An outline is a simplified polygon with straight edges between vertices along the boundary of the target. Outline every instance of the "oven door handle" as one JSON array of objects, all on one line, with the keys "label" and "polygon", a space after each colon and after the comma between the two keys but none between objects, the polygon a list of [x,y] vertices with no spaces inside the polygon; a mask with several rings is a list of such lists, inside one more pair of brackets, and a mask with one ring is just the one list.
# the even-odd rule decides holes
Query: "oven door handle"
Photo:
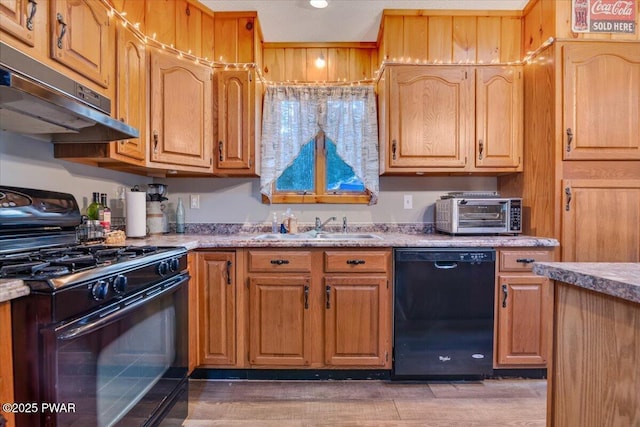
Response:
[{"label": "oven door handle", "polygon": [[161,286],[161,290],[152,293],[148,293],[142,297],[139,296],[121,301],[116,308],[98,314],[92,315],[90,320],[80,326],[72,327],[68,329],[71,325],[65,325],[55,330],[57,340],[70,340],[78,338],[91,333],[107,325],[115,322],[141,306],[173,291],[191,278],[188,274],[174,277],[167,281],[154,286],[150,289],[156,289]]}]

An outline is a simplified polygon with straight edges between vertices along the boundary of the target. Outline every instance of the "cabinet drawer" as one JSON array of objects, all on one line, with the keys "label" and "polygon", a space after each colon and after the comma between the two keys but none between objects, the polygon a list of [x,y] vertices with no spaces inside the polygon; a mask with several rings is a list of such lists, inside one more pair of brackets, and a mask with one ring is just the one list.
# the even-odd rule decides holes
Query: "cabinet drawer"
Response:
[{"label": "cabinet drawer", "polygon": [[324,256],[324,271],[329,273],[360,272],[373,272],[386,273],[388,264],[389,252],[383,251],[361,251],[355,252],[333,251],[325,251]]},{"label": "cabinet drawer", "polygon": [[533,262],[554,261],[553,251],[543,250],[508,250],[506,251],[500,251],[499,259],[500,265],[500,271],[531,271]]},{"label": "cabinet drawer", "polygon": [[267,251],[257,251],[253,250],[248,252],[248,264],[250,272],[309,272],[311,269],[311,255],[310,251],[303,251],[283,250],[275,251],[271,250]]}]

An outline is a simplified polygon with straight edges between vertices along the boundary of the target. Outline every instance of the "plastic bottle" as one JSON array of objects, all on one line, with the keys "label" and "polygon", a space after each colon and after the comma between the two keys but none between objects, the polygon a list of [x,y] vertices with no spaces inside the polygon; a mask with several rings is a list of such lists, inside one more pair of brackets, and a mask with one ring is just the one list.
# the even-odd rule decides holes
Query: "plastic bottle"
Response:
[{"label": "plastic bottle", "polygon": [[92,195],[92,203],[88,206],[87,211],[87,216],[89,220],[99,220],[100,198],[100,193],[98,192],[93,192]]},{"label": "plastic bottle", "polygon": [[277,215],[274,211],[272,219],[272,233],[278,233],[278,222]]},{"label": "plastic bottle", "polygon": [[185,212],[183,203],[181,198],[178,198],[178,202],[176,210],[176,233],[185,233]]},{"label": "plastic bottle", "polygon": [[107,197],[107,193],[101,193],[100,198],[99,217],[100,225],[102,226],[105,233],[110,231],[111,221],[111,210],[108,206]]}]

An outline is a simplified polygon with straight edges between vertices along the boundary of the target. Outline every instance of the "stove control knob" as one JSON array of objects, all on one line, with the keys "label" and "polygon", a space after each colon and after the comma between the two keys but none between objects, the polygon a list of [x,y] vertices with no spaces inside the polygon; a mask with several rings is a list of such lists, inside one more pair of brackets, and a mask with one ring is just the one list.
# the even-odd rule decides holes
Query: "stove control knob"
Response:
[{"label": "stove control knob", "polygon": [[119,294],[124,293],[126,289],[128,281],[127,277],[120,274],[115,277],[113,281],[113,285],[112,285],[115,292]]},{"label": "stove control knob", "polygon": [[169,265],[167,261],[162,261],[158,264],[157,268],[157,272],[160,276],[164,276],[168,274],[169,272]]},{"label": "stove control knob", "polygon": [[104,280],[100,280],[93,284],[93,285],[91,290],[93,298],[96,300],[101,300],[105,299],[108,293],[109,287],[108,282]]},{"label": "stove control knob", "polygon": [[179,270],[180,266],[179,260],[176,258],[171,258],[173,259],[169,260],[169,269],[171,272],[175,272]]}]

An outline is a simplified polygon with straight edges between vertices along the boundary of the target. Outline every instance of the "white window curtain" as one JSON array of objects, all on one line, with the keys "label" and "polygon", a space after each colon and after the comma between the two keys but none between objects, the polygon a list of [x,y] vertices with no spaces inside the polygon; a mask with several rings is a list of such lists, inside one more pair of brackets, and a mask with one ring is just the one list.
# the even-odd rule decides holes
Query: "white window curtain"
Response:
[{"label": "white window curtain", "polygon": [[376,204],[379,187],[377,115],[375,93],[372,85],[361,86],[268,86],[264,97],[262,131],[261,191],[270,201],[274,183],[299,154],[301,147],[311,140],[322,128],[326,137],[336,144],[337,154],[349,165],[371,195],[370,204]]}]

